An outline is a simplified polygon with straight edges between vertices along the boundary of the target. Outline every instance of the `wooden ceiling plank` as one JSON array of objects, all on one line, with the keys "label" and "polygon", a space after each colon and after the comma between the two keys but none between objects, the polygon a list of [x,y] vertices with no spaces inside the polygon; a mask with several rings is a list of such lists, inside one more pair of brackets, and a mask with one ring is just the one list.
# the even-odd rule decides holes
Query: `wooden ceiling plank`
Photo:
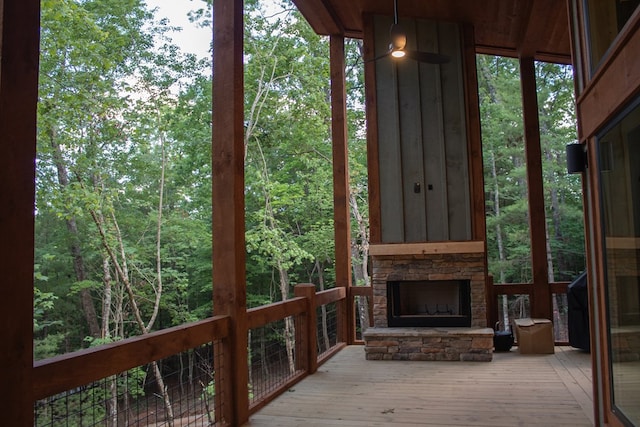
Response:
[{"label": "wooden ceiling plank", "polygon": [[338,18],[342,26],[344,35],[348,37],[357,38],[363,38],[362,29],[362,8],[359,1],[328,0],[332,9],[338,14]]},{"label": "wooden ceiling plank", "polygon": [[333,22],[337,28],[337,32],[331,33],[329,35],[344,35],[344,27],[343,23],[336,10],[332,5],[330,0],[320,0],[325,9],[331,18]]},{"label": "wooden ceiling plank", "polygon": [[302,14],[317,34],[322,35],[341,34],[341,29],[337,22],[334,19],[334,18],[321,0],[292,0],[294,4]]},{"label": "wooden ceiling plank", "polygon": [[553,7],[554,0],[537,0],[527,19],[526,31],[523,35],[523,39],[518,42],[520,57],[532,57],[538,60],[552,60],[548,62],[555,62],[570,63],[571,59],[569,50],[560,54],[554,51],[554,47],[569,43],[569,34],[568,32],[569,24],[567,12],[565,8],[561,8]]},{"label": "wooden ceiling plank", "polygon": [[[399,0],[399,16],[420,19],[431,19],[448,22],[454,22],[471,24],[474,28],[477,48],[481,52],[511,52],[510,56],[516,56],[512,52],[542,60],[563,63],[571,63],[569,35],[569,24],[565,2],[557,0],[522,0],[518,1],[488,0],[470,2],[466,0]],[[391,16],[393,12],[393,0],[293,0],[296,5],[317,33],[323,35],[340,34],[345,36],[359,38],[363,37],[363,14]]]}]

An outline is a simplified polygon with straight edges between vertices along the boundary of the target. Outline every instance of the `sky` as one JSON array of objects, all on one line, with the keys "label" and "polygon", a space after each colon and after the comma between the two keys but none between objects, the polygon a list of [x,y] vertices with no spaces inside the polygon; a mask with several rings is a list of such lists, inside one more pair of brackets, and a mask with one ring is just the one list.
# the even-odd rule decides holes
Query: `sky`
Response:
[{"label": "sky", "polygon": [[180,47],[182,51],[196,54],[199,57],[208,57],[210,41],[212,37],[212,31],[208,28],[198,28],[188,20],[188,12],[201,7],[205,3],[200,0],[145,0],[150,9],[157,7],[156,19],[168,18],[171,26],[181,27],[182,31],[168,33],[174,43]]}]

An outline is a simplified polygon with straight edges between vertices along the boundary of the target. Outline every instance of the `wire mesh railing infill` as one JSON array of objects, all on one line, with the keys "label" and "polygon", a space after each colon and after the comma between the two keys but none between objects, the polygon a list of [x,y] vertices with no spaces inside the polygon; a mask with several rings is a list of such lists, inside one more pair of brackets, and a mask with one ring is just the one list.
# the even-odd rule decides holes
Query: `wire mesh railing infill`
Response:
[{"label": "wire mesh railing infill", "polygon": [[222,388],[216,386],[214,379],[215,368],[222,368],[214,365],[224,360],[220,354],[213,353],[222,350],[222,345],[217,341],[209,344],[96,381],[35,402],[34,409],[34,425],[38,427],[46,427],[133,426],[143,425],[166,426],[172,425],[191,426],[216,426],[216,413],[220,414],[222,409],[215,402],[223,402],[221,398],[216,399],[216,395]]}]

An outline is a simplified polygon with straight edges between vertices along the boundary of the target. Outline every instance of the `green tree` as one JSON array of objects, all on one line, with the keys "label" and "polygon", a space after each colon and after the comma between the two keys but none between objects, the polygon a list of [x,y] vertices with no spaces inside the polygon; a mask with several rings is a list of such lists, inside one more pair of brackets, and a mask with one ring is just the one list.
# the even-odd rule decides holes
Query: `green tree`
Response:
[{"label": "green tree", "polygon": [[[519,67],[516,59],[479,55],[477,59],[480,101],[482,117],[484,169],[489,269],[499,283],[527,283],[531,281],[531,268],[526,176]],[[574,279],[584,268],[584,235],[580,177],[566,175],[565,146],[575,141],[575,103],[573,97],[572,67],[539,62],[535,65],[544,181],[548,280],[552,282]],[[566,304],[558,294],[553,299],[557,337],[562,340],[563,320],[562,313]],[[517,307],[521,316],[528,314],[522,311],[525,305],[524,297],[514,298],[510,305],[504,295],[502,301],[504,315]]]},{"label": "green tree", "polygon": [[570,66],[536,62],[536,70],[541,136],[541,143],[543,151],[543,165],[546,213],[547,221],[547,243],[549,273],[549,282],[572,280],[585,269],[582,189],[579,175],[568,175],[566,168],[566,145],[576,141],[576,126],[573,72]]},{"label": "green tree", "polygon": [[[137,0],[98,1],[46,0],[42,4],[42,36],[39,116],[36,239],[36,259],[48,281],[38,283],[40,296],[51,295],[49,299],[39,298],[37,307],[46,308],[67,335],[65,351],[148,332],[156,328],[194,319],[188,312],[191,295],[199,295],[204,286],[190,281],[202,280],[202,257],[210,258],[210,221],[201,220],[210,210],[210,205],[193,206],[191,201],[200,193],[189,185],[194,181],[175,179],[184,167],[181,154],[190,145],[179,139],[182,122],[173,114],[179,104],[184,109],[190,93],[179,96],[180,83],[191,84],[202,72],[202,65],[192,56],[182,54],[163,37],[169,28],[166,22],[156,22],[144,2]],[[152,367],[171,424],[173,410],[158,366],[153,362]],[[84,316],[81,322],[74,310],[76,295]],[[47,330],[39,328],[37,339],[45,343]],[[54,295],[60,303],[51,307]],[[196,218],[193,222],[184,220],[192,215]],[[114,394],[111,406],[118,405]],[[74,324],[88,325],[80,330]]]},{"label": "green tree", "polygon": [[519,68],[516,60],[507,58],[479,55],[477,58],[480,101],[485,182],[485,196],[489,269],[499,283],[526,283],[531,279],[530,248],[527,221],[528,214],[524,151],[524,138],[519,80]]}]

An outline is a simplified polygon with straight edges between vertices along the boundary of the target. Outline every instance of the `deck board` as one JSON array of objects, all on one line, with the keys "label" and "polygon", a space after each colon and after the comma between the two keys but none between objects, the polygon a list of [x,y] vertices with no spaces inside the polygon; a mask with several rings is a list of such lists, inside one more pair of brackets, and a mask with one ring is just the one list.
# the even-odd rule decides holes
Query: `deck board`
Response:
[{"label": "deck board", "polygon": [[452,362],[366,361],[363,346],[349,346],[319,368],[317,373],[308,377],[251,417],[247,427],[276,426],[453,426],[592,426],[593,422],[590,355],[567,347],[557,347],[554,355],[520,355],[515,349],[507,353],[495,353],[493,362]]}]

